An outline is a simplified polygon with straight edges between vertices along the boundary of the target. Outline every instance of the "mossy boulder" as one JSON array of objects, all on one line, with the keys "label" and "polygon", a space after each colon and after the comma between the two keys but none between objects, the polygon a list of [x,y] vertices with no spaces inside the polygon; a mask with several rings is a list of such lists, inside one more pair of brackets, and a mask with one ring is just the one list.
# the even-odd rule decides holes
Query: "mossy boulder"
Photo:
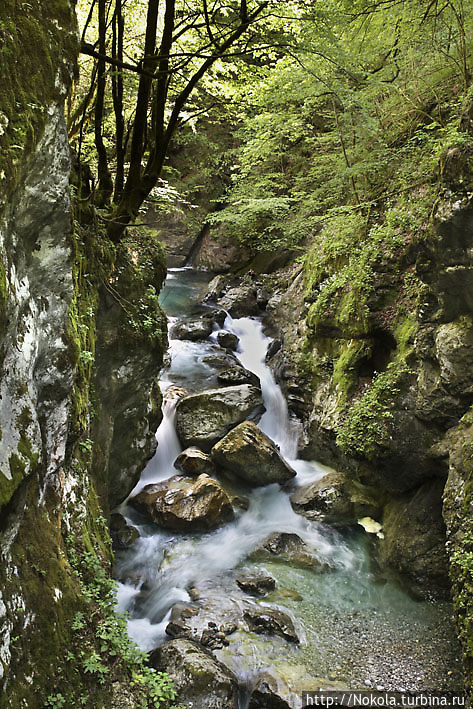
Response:
[{"label": "mossy boulder", "polygon": [[280,455],[274,443],[251,421],[245,421],[237,426],[212,448],[211,457],[216,466],[229,471],[240,480],[254,487],[263,486],[274,483],[283,484],[295,477],[296,473],[284,460]]},{"label": "mossy boulder", "polygon": [[177,405],[176,414],[176,431],[183,446],[196,446],[207,452],[218,441],[226,435],[231,428],[248,418],[258,418],[264,410],[262,397],[259,389],[250,385],[241,385],[208,390],[182,398]]},{"label": "mossy boulder", "polygon": [[150,655],[150,664],[159,671],[166,672],[172,676],[180,704],[197,707],[201,709],[235,709],[237,705],[237,680],[231,671],[201,647],[186,639],[175,639],[161,646]]},{"label": "mossy boulder", "polygon": [[232,520],[234,516],[232,505],[228,496],[221,486],[207,475],[203,474],[196,479],[179,476],[175,476],[162,482],[148,485],[137,495],[129,500],[135,509],[148,516],[159,525],[169,529],[182,532],[195,531],[208,531]]}]

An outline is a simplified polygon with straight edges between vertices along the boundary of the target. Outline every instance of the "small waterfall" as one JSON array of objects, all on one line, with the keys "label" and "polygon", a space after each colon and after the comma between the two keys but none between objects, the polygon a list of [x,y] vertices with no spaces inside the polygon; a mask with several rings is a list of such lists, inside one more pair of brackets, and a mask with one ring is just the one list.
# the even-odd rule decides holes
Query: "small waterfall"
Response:
[{"label": "small waterfall", "polygon": [[175,428],[175,415],[176,407],[180,397],[180,393],[177,387],[169,386],[169,382],[164,382],[165,389],[164,392],[163,419],[157,431],[156,436],[158,447],[155,455],[147,465],[138,483],[133,490],[129,497],[136,496],[145,485],[167,479],[177,472],[173,466],[174,461],[182,450]]}]

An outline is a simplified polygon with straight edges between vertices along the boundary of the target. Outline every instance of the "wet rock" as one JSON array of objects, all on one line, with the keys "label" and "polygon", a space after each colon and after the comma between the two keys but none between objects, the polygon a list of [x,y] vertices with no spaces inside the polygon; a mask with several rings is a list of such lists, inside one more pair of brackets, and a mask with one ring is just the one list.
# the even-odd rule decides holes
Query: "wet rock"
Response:
[{"label": "wet rock", "polygon": [[147,515],[159,525],[171,530],[184,532],[193,531],[206,531],[217,527],[232,520],[234,516],[233,510],[227,494],[217,482],[203,473],[198,478],[194,479],[188,477],[176,476],[162,482],[148,485],[136,496],[129,501],[140,512]]},{"label": "wet rock", "polygon": [[257,299],[257,289],[253,286],[243,285],[241,286],[228,289],[225,294],[218,302],[220,306],[229,312],[232,317],[239,318],[258,314],[259,310]]},{"label": "wet rock", "polygon": [[225,310],[223,309],[214,309],[209,312],[208,311],[207,317],[209,317],[221,327],[223,327],[227,314]]},{"label": "wet rock", "polygon": [[260,379],[251,371],[239,366],[233,366],[220,371],[217,375],[217,381],[221,384],[226,385],[251,384],[260,388]]},{"label": "wet rock", "polygon": [[138,530],[133,526],[128,524],[125,518],[120,513],[112,513],[110,520],[110,531],[114,547],[118,549],[128,549],[140,536]]},{"label": "wet rock", "polygon": [[188,619],[198,614],[199,610],[194,604],[186,602],[178,602],[172,607],[170,620],[178,622]]},{"label": "wet rock", "polygon": [[200,393],[185,397],[179,401],[176,411],[176,428],[179,438],[184,446],[197,446],[207,452],[216,443],[227,434],[229,430],[249,417],[258,418],[264,409],[261,393],[256,387],[249,385],[240,385],[218,389],[207,390]]},{"label": "wet rock", "polygon": [[291,709],[291,707],[280,693],[278,682],[272,675],[266,673],[259,678],[254,688],[249,701],[248,709]]},{"label": "wet rock", "polygon": [[281,349],[282,345],[282,343],[280,339],[274,339],[269,345],[266,353],[265,360],[266,362],[270,361],[275,354]]},{"label": "wet rock", "polygon": [[207,628],[202,632],[200,640],[200,644],[212,650],[220,649],[229,644],[229,643],[224,632],[218,630],[216,623],[210,621]]},{"label": "wet rock", "polygon": [[306,568],[323,571],[330,568],[318,559],[314,550],[307,544],[296,534],[283,532],[284,533],[272,533],[251,553],[250,558],[256,561],[264,560],[279,561],[286,562],[297,567]]},{"label": "wet rock", "polygon": [[233,355],[228,352],[224,354],[212,354],[207,356],[202,359],[203,362],[214,368],[218,370],[232,368],[239,365],[237,358]]},{"label": "wet rock", "polygon": [[186,706],[192,706],[199,709],[234,709],[237,705],[237,680],[231,671],[196,644],[186,639],[177,639],[162,645],[150,655],[150,664],[159,671],[167,672],[172,678],[179,698],[179,703]]},{"label": "wet rock", "polygon": [[237,350],[239,342],[239,338],[235,334],[225,331],[218,333],[217,338],[218,343],[221,347],[235,351]]},{"label": "wet rock", "polygon": [[228,621],[227,621],[220,626],[220,632],[222,632],[227,636],[232,634],[237,631],[238,627],[239,626],[235,623]]},{"label": "wet rock", "polygon": [[174,621],[170,621],[166,627],[165,630],[166,635],[173,638],[185,638],[192,639],[193,634],[191,628],[187,625],[181,621],[181,622]]},{"label": "wet rock", "polygon": [[282,458],[273,442],[251,421],[246,421],[236,427],[212,448],[211,457],[215,464],[231,472],[239,478],[254,487],[267,485],[273,483],[285,483],[297,474]]},{"label": "wet rock", "polygon": [[360,517],[377,517],[381,507],[368,488],[356,482],[351,481],[342,473],[332,471],[319,480],[302,487],[292,494],[291,499],[292,506],[295,511],[311,520],[329,523],[335,525],[354,524]]},{"label": "wet rock", "polygon": [[211,318],[205,317],[189,320],[182,320],[171,329],[171,337],[175,339],[195,341],[203,340],[209,337],[213,329],[213,323]]},{"label": "wet rock", "polygon": [[448,596],[449,582],[445,544],[445,528],[442,517],[442,496],[444,485],[443,480],[436,480],[424,484],[417,491],[392,500],[386,505],[383,520],[384,539],[380,543],[380,560],[383,565],[396,569],[408,583],[412,591],[420,597],[439,596]]},{"label": "wet rock", "polygon": [[211,475],[215,473],[215,467],[209,456],[196,447],[191,447],[186,449],[178,456],[174,462],[174,467],[186,475],[192,477],[196,477],[202,474],[206,474]]},{"label": "wet rock", "polygon": [[276,609],[255,607],[244,611],[244,618],[247,623],[250,630],[258,634],[269,635],[277,635],[283,638],[289,642],[299,643],[299,639],[297,635],[291,618],[286,614]]},{"label": "wet rock", "polygon": [[259,596],[264,596],[275,589],[276,582],[272,576],[266,575],[241,575],[236,578],[236,582],[241,589],[250,595]]}]

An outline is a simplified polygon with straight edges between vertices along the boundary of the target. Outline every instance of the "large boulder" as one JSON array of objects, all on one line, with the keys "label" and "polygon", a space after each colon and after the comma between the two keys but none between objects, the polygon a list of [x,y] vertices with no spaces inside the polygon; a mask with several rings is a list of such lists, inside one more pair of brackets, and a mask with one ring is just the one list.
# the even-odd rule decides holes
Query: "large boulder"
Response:
[{"label": "large boulder", "polygon": [[384,539],[380,540],[380,560],[382,565],[393,568],[400,573],[414,594],[421,597],[440,596],[448,596],[450,586],[445,545],[445,527],[442,517],[442,496],[444,485],[443,480],[439,479],[424,484],[416,491],[392,500],[386,505],[383,518]]},{"label": "large boulder", "polygon": [[217,375],[217,381],[225,386],[243,384],[251,384],[260,387],[260,381],[256,374],[240,366],[232,366],[219,371]]},{"label": "large boulder", "polygon": [[139,494],[129,501],[140,512],[147,515],[159,525],[171,530],[185,532],[210,530],[234,519],[234,512],[227,494],[219,484],[207,475],[203,474],[196,479],[180,476],[175,476],[167,480],[154,484],[147,485]]},{"label": "large boulder", "polygon": [[237,681],[232,672],[203,649],[191,641],[184,639],[176,639],[163,645],[155,650],[150,656],[150,664],[158,670],[169,674],[172,678],[178,697],[179,704],[200,709],[238,709],[238,688]]},{"label": "large boulder", "polygon": [[295,477],[296,473],[281,457],[274,443],[251,421],[246,421],[236,427],[212,448],[211,457],[215,464],[231,472],[240,479],[254,487],[267,485],[273,483],[284,483]]},{"label": "large boulder", "polygon": [[176,428],[179,438],[184,446],[197,446],[205,451],[209,450],[235,426],[250,417],[258,417],[264,410],[262,397],[259,389],[250,385],[234,386],[208,390],[185,397],[179,401],[176,411]]},{"label": "large boulder", "polygon": [[296,632],[291,618],[286,614],[279,610],[266,607],[254,607],[247,609],[244,613],[244,618],[247,623],[250,630],[258,634],[271,635],[277,635],[283,638],[289,642],[299,643],[299,639]]},{"label": "large boulder", "polygon": [[319,560],[314,549],[304,542],[297,534],[284,532],[280,533],[275,532],[266,537],[255,550],[251,553],[250,558],[255,561],[280,561],[288,563],[295,567],[306,568],[321,571],[328,570],[328,566]]},{"label": "large boulder", "polygon": [[213,329],[213,320],[209,317],[203,317],[195,319],[179,321],[171,330],[171,337],[175,339],[195,341],[203,340],[209,337]]},{"label": "large boulder", "polygon": [[196,477],[202,474],[206,474],[211,475],[216,471],[213,463],[208,455],[196,447],[190,447],[181,452],[174,462],[174,467],[186,475],[192,477]]},{"label": "large boulder", "polygon": [[257,299],[257,289],[253,286],[244,285],[228,289],[225,294],[218,302],[221,307],[228,311],[233,318],[238,318],[248,316],[257,315],[259,311],[259,307]]},{"label": "large boulder", "polygon": [[335,471],[327,474],[319,480],[304,486],[295,491],[291,497],[291,503],[294,510],[298,513],[313,521],[325,522],[334,525],[354,524],[359,518],[368,517],[378,517],[380,507],[371,490],[357,482],[349,480],[344,474]]}]

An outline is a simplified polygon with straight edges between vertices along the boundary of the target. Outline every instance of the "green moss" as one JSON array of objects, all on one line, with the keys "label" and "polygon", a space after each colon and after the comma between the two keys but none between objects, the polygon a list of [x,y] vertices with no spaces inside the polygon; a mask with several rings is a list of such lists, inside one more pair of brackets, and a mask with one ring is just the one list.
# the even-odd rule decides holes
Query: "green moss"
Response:
[{"label": "green moss", "polygon": [[67,85],[69,81],[68,73],[75,60],[77,52],[77,38],[75,32],[75,21],[71,4],[66,0],[55,0],[45,3],[40,0],[32,0],[23,6],[14,0],[4,0],[0,7],[0,74],[2,78],[0,85],[0,124],[2,128],[0,138],[0,190],[6,198],[15,190],[19,180],[24,156],[30,154],[41,136],[46,117],[47,107],[60,96],[56,81],[58,67],[62,68],[58,79]]}]

